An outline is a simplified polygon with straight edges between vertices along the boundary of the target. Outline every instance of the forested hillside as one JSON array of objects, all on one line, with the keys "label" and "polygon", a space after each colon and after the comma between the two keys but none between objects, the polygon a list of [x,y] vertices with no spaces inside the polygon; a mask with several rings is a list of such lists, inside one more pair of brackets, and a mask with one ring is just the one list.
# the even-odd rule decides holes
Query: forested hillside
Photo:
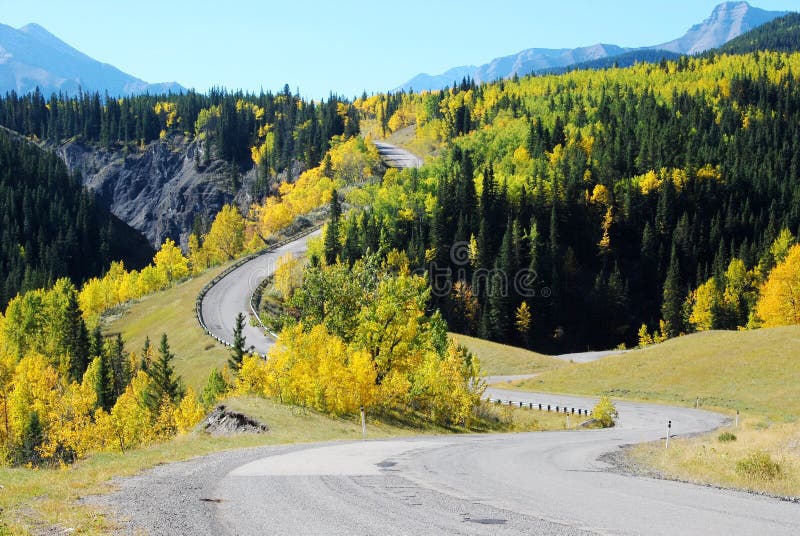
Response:
[{"label": "forested hillside", "polygon": [[82,188],[80,178],[69,175],[64,164],[56,157],[4,130],[0,130],[0,269],[0,309],[19,292],[50,286],[60,277],[67,277],[79,283],[91,276],[102,274],[113,260],[122,260],[130,267],[139,267],[149,261],[153,252],[143,237],[96,204],[92,195]]},{"label": "forested hillside", "polygon": [[[760,54],[695,58],[601,71],[584,71],[476,86],[467,82],[439,93],[377,95],[356,102],[364,117],[388,133],[415,124],[417,140],[440,152],[422,170],[388,174],[382,186],[371,188],[361,201],[371,208],[342,222],[343,258],[351,262],[370,249],[405,248],[416,267],[428,270],[435,295],[432,306],[441,308],[452,329],[550,351],[576,350],[637,343],[644,328],[660,337],[711,327],[731,328],[759,322],[753,306],[769,270],[783,259],[800,228],[800,92],[795,80],[800,68],[800,54]],[[696,288],[714,278],[713,301],[698,306]],[[690,318],[697,307],[714,310],[710,322]]]},{"label": "forested hillside", "polygon": [[742,54],[766,50],[780,52],[792,52],[800,49],[800,13],[790,13],[783,17],[774,20],[730,41],[712,53],[723,54]]},{"label": "forested hillside", "polygon": [[192,91],[178,95],[143,95],[120,98],[104,98],[97,94],[84,94],[74,97],[52,95],[48,98],[37,91],[21,96],[11,93],[0,99],[0,125],[29,136],[58,143],[75,137],[108,148],[131,149],[173,134],[180,134],[206,141],[206,150],[196,158],[200,168],[215,157],[236,165],[229,172],[234,175],[256,163],[260,171],[260,180],[255,187],[259,195],[266,194],[268,181],[297,161],[307,169],[318,165],[333,136],[342,135],[350,136],[358,132],[358,119],[356,111],[344,101],[334,96],[322,104],[303,100],[286,87],[279,94],[263,93],[258,95],[212,90],[206,95]]}]

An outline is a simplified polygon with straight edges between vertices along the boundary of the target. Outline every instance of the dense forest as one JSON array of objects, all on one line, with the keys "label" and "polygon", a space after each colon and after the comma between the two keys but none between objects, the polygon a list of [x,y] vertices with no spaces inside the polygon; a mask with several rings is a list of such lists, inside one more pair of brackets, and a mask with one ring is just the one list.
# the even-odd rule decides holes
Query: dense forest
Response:
[{"label": "dense forest", "polygon": [[95,203],[92,195],[84,190],[79,177],[71,176],[59,158],[12,134],[0,129],[0,216],[2,223],[0,230],[0,308],[19,292],[50,286],[59,278],[65,276],[78,283],[105,271],[112,260],[123,260],[128,266],[138,267],[147,263],[154,252],[142,236]]},{"label": "dense forest", "polygon": [[335,135],[349,137],[359,132],[358,112],[345,101],[333,95],[324,102],[305,101],[286,87],[281,92],[256,95],[213,89],[204,95],[193,91],[178,95],[144,95],[116,98],[87,93],[72,97],[57,95],[46,96],[37,91],[20,97],[13,92],[0,99],[0,125],[30,137],[55,143],[75,138],[107,148],[124,149],[142,146],[167,135],[179,135],[205,140],[206,149],[197,161],[198,168],[208,164],[211,159],[222,159],[244,169],[258,165],[259,179],[254,186],[254,197],[259,199],[268,193],[268,181],[297,163],[306,169],[317,167]]},{"label": "dense forest", "polygon": [[800,13],[791,13],[758,27],[730,41],[718,49],[710,52],[714,54],[743,54],[767,50],[777,52],[792,52],[800,50]]},{"label": "dense forest", "polygon": [[[769,251],[783,228],[795,235],[800,231],[800,93],[795,78],[800,69],[800,54],[762,53],[739,56],[720,55],[599,71],[584,71],[476,86],[468,81],[443,92],[373,96],[356,102],[365,122],[389,133],[414,124],[417,142],[439,152],[423,169],[388,174],[382,186],[371,187],[361,203],[370,207],[339,222],[342,246],[335,252],[351,263],[368,251],[405,249],[416,268],[428,270],[434,292],[433,306],[441,309],[452,329],[553,352],[637,343],[642,325],[674,335],[691,331],[692,290],[714,278],[723,290],[732,261],[740,261],[750,272],[749,286],[757,285],[776,261]],[[747,307],[712,324],[733,329],[748,324]]]}]

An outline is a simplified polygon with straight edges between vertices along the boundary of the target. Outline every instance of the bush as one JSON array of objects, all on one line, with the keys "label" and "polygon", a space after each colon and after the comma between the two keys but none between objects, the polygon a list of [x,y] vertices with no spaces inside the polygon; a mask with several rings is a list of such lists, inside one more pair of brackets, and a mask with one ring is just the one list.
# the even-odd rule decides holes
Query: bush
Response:
[{"label": "bush", "polygon": [[732,442],[737,440],[737,436],[735,434],[726,431],[726,432],[721,433],[718,437],[718,441],[725,443],[726,442]]},{"label": "bush", "polygon": [[592,419],[596,420],[601,427],[606,428],[613,427],[618,416],[618,413],[613,403],[609,397],[603,395],[598,403],[593,409],[591,415]]},{"label": "bush", "polygon": [[750,478],[758,479],[773,480],[781,476],[782,470],[780,463],[773,460],[768,452],[761,450],[757,450],[752,452],[737,462],[736,467],[736,471],[741,475]]}]

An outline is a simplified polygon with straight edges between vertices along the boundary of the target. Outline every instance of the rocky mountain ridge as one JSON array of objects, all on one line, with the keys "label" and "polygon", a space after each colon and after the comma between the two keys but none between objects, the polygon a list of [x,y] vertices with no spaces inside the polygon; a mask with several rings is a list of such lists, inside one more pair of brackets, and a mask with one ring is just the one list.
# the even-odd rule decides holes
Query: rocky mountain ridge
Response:
[{"label": "rocky mountain ridge", "polygon": [[680,38],[662,44],[637,48],[625,48],[610,44],[598,44],[570,49],[533,48],[495,59],[485,65],[456,67],[438,75],[420,74],[392,91],[413,90],[420,91],[441,89],[468,77],[480,83],[537,73],[556,72],[570,66],[623,55],[640,50],[664,50],[671,53],[694,54],[715,48],[748,31],[786,14],[782,11],[769,11],[757,8],[744,1],[722,3],[715,7],[709,18],[693,26]]}]

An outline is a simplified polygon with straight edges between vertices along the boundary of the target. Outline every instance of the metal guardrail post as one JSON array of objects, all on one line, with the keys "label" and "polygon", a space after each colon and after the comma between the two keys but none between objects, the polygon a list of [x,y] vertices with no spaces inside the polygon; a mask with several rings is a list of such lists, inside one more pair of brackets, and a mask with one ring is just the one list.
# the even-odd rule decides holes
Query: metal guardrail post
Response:
[{"label": "metal guardrail post", "polygon": [[[222,279],[248,262],[261,256],[272,252],[294,241],[309,235],[322,228],[325,224],[318,224],[268,246],[257,252],[246,256],[239,260],[219,274],[210,282],[201,289],[196,301],[196,314],[199,324],[207,334],[211,335],[211,333],[205,323],[202,312],[202,303],[205,296],[211,288],[212,288]],[[232,346],[231,344],[218,337],[212,335],[212,337],[225,346]],[[252,295],[251,297],[251,309],[252,307]]]}]

